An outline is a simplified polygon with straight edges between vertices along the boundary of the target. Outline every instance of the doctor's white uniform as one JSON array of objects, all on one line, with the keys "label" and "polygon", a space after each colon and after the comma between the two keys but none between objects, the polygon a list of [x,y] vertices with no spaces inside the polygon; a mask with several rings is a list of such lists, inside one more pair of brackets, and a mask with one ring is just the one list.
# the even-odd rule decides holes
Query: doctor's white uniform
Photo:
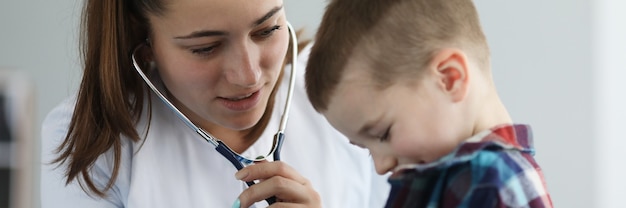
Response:
[{"label": "doctor's white uniform", "polygon": [[[188,127],[152,93],[152,116],[145,140],[134,143],[123,137],[121,161],[118,177],[105,199],[93,198],[84,193],[76,181],[65,186],[64,166],[55,169],[56,165],[47,164],[57,155],[53,152],[62,142],[65,137],[74,107],[75,99],[69,98],[52,110],[44,120],[42,134],[41,204],[43,208],[54,207],[127,207],[131,208],[216,207],[231,207],[238,196],[247,187],[244,182],[236,180],[234,176],[236,170],[233,165],[216,151],[213,146],[204,140]],[[297,79],[280,159],[290,165],[310,181],[315,189],[321,196],[323,207],[333,208],[348,207],[383,207],[389,190],[385,177],[376,174],[368,151],[349,144],[347,139],[331,127],[323,117],[314,110],[308,101],[304,87],[304,69],[310,45],[299,54]],[[288,65],[275,104],[271,121],[259,140],[243,154],[250,155],[265,155],[272,145],[272,139],[277,130],[284,103],[289,73]],[[110,178],[113,164],[113,151],[108,151],[97,160],[91,172],[95,183],[100,186],[104,186]],[[136,128],[143,138],[146,134],[147,115],[145,107],[144,112]],[[258,207],[268,206],[264,201],[254,204]]]}]

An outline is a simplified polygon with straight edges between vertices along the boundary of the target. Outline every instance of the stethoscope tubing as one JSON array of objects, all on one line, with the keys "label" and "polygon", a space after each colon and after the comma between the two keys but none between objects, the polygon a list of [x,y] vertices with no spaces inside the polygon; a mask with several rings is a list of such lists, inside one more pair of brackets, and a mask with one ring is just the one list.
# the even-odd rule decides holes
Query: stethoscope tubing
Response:
[{"label": "stethoscope tubing", "polygon": [[[245,165],[253,163],[254,161],[241,157],[237,157],[223,142],[217,139],[208,132],[197,126],[177,108],[162,94],[141,69],[135,58],[135,51],[144,45],[140,45],[133,50],[131,57],[134,68],[148,86],[166,106],[176,114],[183,123],[190,128],[215,147],[216,151],[220,153],[224,157],[238,170],[244,169]],[[273,147],[272,154],[274,161],[280,161],[280,153],[285,136],[284,133],[289,115],[289,112],[295,84],[297,68],[298,43],[294,29],[289,22],[286,22],[289,31],[291,43],[291,70],[284,110],[281,117],[278,131],[274,136],[274,141],[277,142],[276,147]],[[271,197],[265,200],[269,203],[267,204],[272,204],[276,202],[276,197]],[[249,187],[255,184],[253,181],[247,181],[246,183]]]}]

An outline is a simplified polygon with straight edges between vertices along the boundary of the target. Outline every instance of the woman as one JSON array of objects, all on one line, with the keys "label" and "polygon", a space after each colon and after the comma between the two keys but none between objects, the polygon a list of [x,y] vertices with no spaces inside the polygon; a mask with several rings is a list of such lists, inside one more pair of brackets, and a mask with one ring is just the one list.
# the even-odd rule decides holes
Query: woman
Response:
[{"label": "woman", "polygon": [[[339,135],[311,108],[305,95],[302,77],[298,76],[280,161],[256,163],[239,171],[209,144],[193,131],[147,87],[133,67],[132,56],[136,57],[139,66],[156,84],[167,99],[194,124],[222,141],[235,152],[249,157],[262,156],[271,148],[284,103],[289,70],[283,70],[290,39],[282,0],[251,1],[247,0],[157,0],[111,1],[87,0],[84,7],[81,36],[84,62],[84,75],[78,94],[55,108],[45,119],[42,130],[43,160],[50,163],[42,168],[42,207],[229,207],[268,206],[264,199],[275,197],[277,202],[271,205],[315,207],[382,207],[388,188],[384,179],[374,173],[366,151],[352,147],[347,141],[336,139]],[[299,56],[297,66],[305,66],[306,52]],[[259,182],[249,188],[245,181]]]}]

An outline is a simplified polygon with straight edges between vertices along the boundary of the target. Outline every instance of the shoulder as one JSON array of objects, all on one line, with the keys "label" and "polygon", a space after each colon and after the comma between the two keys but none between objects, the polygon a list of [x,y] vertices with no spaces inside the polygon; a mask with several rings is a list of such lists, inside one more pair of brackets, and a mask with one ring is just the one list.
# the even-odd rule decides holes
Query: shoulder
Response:
[{"label": "shoulder", "polygon": [[[79,183],[75,179],[66,185],[67,178],[65,177],[67,165],[66,163],[50,163],[58,157],[57,149],[65,140],[72,117],[76,100],[74,96],[65,99],[53,108],[47,115],[42,123],[41,138],[41,158],[42,162],[40,178],[40,182],[41,200],[45,207],[60,207],[64,206],[89,207],[119,207],[112,204],[112,200],[101,200],[88,195],[84,192]],[[96,185],[101,186],[106,181],[107,177],[100,177],[94,174],[93,178]],[[94,169],[101,169],[99,164],[95,164]]]},{"label": "shoulder", "polygon": [[66,120],[68,120],[68,123],[72,115],[76,101],[76,97],[75,96],[71,96],[71,97],[66,98],[54,107],[46,116],[43,122],[44,125],[58,123],[59,119]]},{"label": "shoulder", "polygon": [[541,170],[530,153],[527,153],[515,150],[490,151],[484,150],[479,153],[470,161],[473,175],[483,178],[482,180],[494,180],[507,181],[526,172],[537,172]]},{"label": "shoulder", "polygon": [[[301,85],[303,88],[305,84],[304,81],[304,76],[306,69],[307,64],[309,59],[309,55],[312,47],[313,42],[310,42],[299,50],[296,59],[295,65],[296,69],[295,71],[297,79],[296,81],[296,85]],[[291,70],[286,70],[290,72],[289,73],[284,75],[289,75],[291,72]],[[288,66],[291,67],[293,66]]]},{"label": "shoulder", "polygon": [[496,193],[502,204],[515,207],[522,206],[527,206],[531,204],[542,205],[537,207],[551,206],[550,198],[546,186],[544,177],[540,168],[531,155],[524,152],[511,150],[507,151],[484,151],[477,155],[471,162],[471,171],[473,187],[471,193],[471,198],[483,198],[485,194],[490,195]]},{"label": "shoulder", "polygon": [[43,121],[42,126],[41,132],[42,140],[42,147],[44,151],[47,149],[54,149],[48,147],[53,146],[60,145],[62,141],[65,137],[68,131],[69,124],[73,113],[76,100],[74,96],[72,96],[64,100],[52,109],[46,116]]}]

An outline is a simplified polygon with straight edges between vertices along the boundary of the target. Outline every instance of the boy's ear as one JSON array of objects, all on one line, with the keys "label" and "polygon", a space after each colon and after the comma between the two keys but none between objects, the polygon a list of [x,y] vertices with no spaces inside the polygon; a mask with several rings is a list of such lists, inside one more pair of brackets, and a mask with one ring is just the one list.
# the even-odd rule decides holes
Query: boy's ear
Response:
[{"label": "boy's ear", "polygon": [[432,60],[432,66],[435,70],[434,73],[436,73],[438,87],[449,95],[453,102],[458,102],[463,100],[467,96],[469,85],[469,66],[467,57],[464,52],[458,49],[442,49],[436,53]]}]

